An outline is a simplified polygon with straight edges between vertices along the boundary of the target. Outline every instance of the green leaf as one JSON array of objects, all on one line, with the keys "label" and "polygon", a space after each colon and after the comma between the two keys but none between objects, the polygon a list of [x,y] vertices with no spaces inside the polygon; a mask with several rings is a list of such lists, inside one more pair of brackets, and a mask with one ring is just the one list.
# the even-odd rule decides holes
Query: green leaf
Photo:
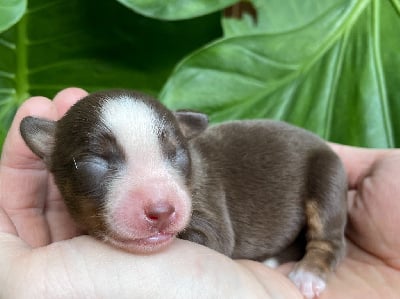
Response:
[{"label": "green leaf", "polygon": [[2,32],[9,28],[13,25],[18,22],[18,21],[22,16],[25,11],[27,3],[27,0],[2,0],[0,4],[0,32]]},{"label": "green leaf", "polygon": [[[246,35],[262,33],[281,33],[300,28],[307,25],[315,19],[325,14],[328,10],[343,6],[350,1],[346,0],[326,1],[302,1],[301,3],[297,0],[286,0],[282,6],[282,1],[258,0],[251,1],[242,1],[236,4],[233,9],[234,16],[225,15],[222,21],[224,36],[229,37],[242,35]],[[251,13],[254,9],[254,15]]]},{"label": "green leaf", "polygon": [[185,55],[207,42],[221,35],[219,15],[212,15],[187,21],[169,22],[151,19],[138,15],[115,1],[77,0],[30,0],[28,10],[20,22],[0,35],[0,145],[18,106],[31,95],[38,95],[52,97],[64,87],[77,86],[91,91],[112,88],[126,88],[137,89],[154,95],[158,93],[176,63]]},{"label": "green leaf", "polygon": [[[347,144],[372,147],[387,147],[400,146],[400,71],[400,18],[398,0],[387,0],[305,1],[308,5],[304,8],[304,1],[292,1],[289,10],[278,0],[265,0],[266,6],[274,8],[270,15],[270,24],[263,34],[246,35],[242,27],[235,31],[231,27],[229,35],[234,36],[213,43],[187,57],[178,65],[161,93],[161,100],[170,107],[200,110],[210,114],[213,123],[231,119],[260,118],[281,119],[311,130],[329,140]],[[293,23],[281,29],[287,23]]]},{"label": "green leaf", "polygon": [[182,0],[117,0],[121,3],[137,12],[150,17],[167,20],[178,20],[196,17],[215,12],[236,2],[238,0],[198,0],[194,1]]}]

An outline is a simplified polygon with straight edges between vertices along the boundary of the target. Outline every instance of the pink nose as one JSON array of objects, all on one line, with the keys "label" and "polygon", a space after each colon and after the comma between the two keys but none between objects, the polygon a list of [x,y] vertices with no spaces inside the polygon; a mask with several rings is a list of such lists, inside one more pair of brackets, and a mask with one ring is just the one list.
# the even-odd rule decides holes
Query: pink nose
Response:
[{"label": "pink nose", "polygon": [[160,230],[161,230],[165,228],[173,221],[175,210],[174,206],[171,205],[167,203],[161,203],[157,204],[148,206],[145,210],[145,215],[147,219],[148,222],[154,227]]}]

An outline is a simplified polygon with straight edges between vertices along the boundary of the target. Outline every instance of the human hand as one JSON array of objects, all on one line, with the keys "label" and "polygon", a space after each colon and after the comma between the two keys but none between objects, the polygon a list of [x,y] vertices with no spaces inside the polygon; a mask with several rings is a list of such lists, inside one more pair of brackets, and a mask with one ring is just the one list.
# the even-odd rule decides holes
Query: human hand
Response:
[{"label": "human hand", "polygon": [[19,125],[22,118],[28,115],[36,115],[55,120],[61,117],[75,101],[87,94],[83,90],[71,89],[56,96],[53,102],[43,97],[33,97],[21,106],[16,115],[4,144],[0,164],[0,206],[6,213],[11,223],[6,232],[19,235],[31,247],[40,247],[61,240],[68,239],[78,234],[78,230],[67,212],[63,201],[50,175],[42,161],[29,150],[20,136]]},{"label": "human hand", "polygon": [[82,89],[68,89],[59,93],[52,102],[47,99],[39,97],[29,99],[18,111],[4,145],[0,165],[0,265],[0,298],[52,298],[192,298],[275,298],[281,296],[288,298],[301,298],[299,293],[286,277],[265,267],[259,263],[248,261],[234,261],[209,249],[187,241],[177,240],[167,249],[152,255],[133,255],[111,247],[87,236],[82,236],[69,215],[59,193],[43,163],[27,148],[19,134],[19,123],[24,116],[33,115],[55,120],[61,117],[70,106],[86,94]]},{"label": "human hand", "polygon": [[349,203],[347,238],[348,236],[348,253],[336,273],[328,282],[328,288],[321,298],[400,298],[400,186],[398,180],[400,173],[400,150],[378,150],[357,148],[335,144],[330,144],[342,160],[348,173],[349,187],[348,199]]},{"label": "human hand", "polygon": [[[335,299],[339,298],[354,299],[366,298],[370,299],[393,298],[400,298],[400,227],[400,188],[397,181],[400,174],[400,149],[388,150],[366,149],[336,144],[329,144],[343,161],[347,174],[349,183],[348,200],[347,253],[334,274],[329,277],[326,290],[321,294],[320,299]],[[289,263],[282,266],[278,269],[281,273],[288,274],[293,264]]]}]

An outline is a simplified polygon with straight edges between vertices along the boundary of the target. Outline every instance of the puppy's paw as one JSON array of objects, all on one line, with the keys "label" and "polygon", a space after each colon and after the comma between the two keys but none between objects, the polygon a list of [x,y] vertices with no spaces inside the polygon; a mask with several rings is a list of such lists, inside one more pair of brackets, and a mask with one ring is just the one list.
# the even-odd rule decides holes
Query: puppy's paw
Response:
[{"label": "puppy's paw", "polygon": [[276,268],[281,265],[280,264],[278,260],[279,259],[274,258],[270,258],[264,261],[263,262],[264,265],[272,269],[276,269]]},{"label": "puppy's paw", "polygon": [[325,288],[326,284],[325,280],[321,278],[317,275],[311,272],[298,268],[289,273],[289,277],[292,281],[298,288],[305,298],[310,299],[317,298]]}]

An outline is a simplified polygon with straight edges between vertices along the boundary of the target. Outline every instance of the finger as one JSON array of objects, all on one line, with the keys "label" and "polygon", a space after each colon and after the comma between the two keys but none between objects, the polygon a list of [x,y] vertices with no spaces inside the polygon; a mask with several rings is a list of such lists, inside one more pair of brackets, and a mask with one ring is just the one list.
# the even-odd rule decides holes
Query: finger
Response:
[{"label": "finger", "polygon": [[349,184],[349,188],[352,189],[356,188],[358,183],[367,175],[374,163],[392,151],[393,150],[387,149],[370,149],[343,145],[332,143],[328,143],[331,147],[338,155],[341,159],[343,163],[347,173]]},{"label": "finger", "polygon": [[21,136],[19,128],[22,119],[27,116],[32,116],[43,117],[47,119],[55,120],[57,117],[57,112],[56,108],[49,99],[42,97],[33,97],[26,101],[18,110],[15,116],[5,141],[1,158],[1,164],[13,168],[24,168],[44,169],[44,165],[41,161],[26,145]]},{"label": "finger", "polygon": [[359,183],[358,189],[354,196],[353,202],[349,209],[349,223],[347,233],[351,240],[362,248],[380,258],[393,267],[400,269],[400,251],[399,220],[400,201],[396,199],[400,193],[400,186],[397,179],[400,175],[400,150],[393,150],[379,160],[371,169],[367,176]]},{"label": "finger", "polygon": [[66,206],[58,189],[55,184],[52,175],[49,181],[50,185],[49,191],[49,195],[47,199],[45,212],[44,215],[49,228],[50,242],[55,242],[63,240],[69,239],[82,234],[82,231],[78,227],[75,222],[72,218]]},{"label": "finger", "polygon": [[31,115],[53,119],[57,118],[57,111],[51,101],[42,97],[35,97],[26,101],[17,112],[7,136],[3,147],[3,151],[0,163],[0,205],[8,215],[14,224],[19,236],[29,244],[33,246],[39,246],[48,243],[49,239],[48,229],[46,221],[43,215],[43,211],[47,195],[48,179],[48,173],[42,161],[36,156],[31,151],[26,145],[20,134],[19,127],[21,120],[26,116]]},{"label": "finger", "polygon": [[[52,242],[68,239],[81,234],[81,232],[72,219],[60,194],[53,181],[52,177],[49,192],[48,200],[46,206],[46,212],[45,216],[49,224],[50,232],[50,237]],[[87,92],[78,88],[68,88],[59,92],[55,97],[53,101],[58,113],[58,117],[61,118],[72,105],[87,95]]]},{"label": "finger", "polygon": [[62,117],[71,106],[84,97],[88,94],[85,90],[78,88],[68,88],[61,91],[55,96],[54,100],[53,100],[58,112],[60,118],[61,117]]}]

